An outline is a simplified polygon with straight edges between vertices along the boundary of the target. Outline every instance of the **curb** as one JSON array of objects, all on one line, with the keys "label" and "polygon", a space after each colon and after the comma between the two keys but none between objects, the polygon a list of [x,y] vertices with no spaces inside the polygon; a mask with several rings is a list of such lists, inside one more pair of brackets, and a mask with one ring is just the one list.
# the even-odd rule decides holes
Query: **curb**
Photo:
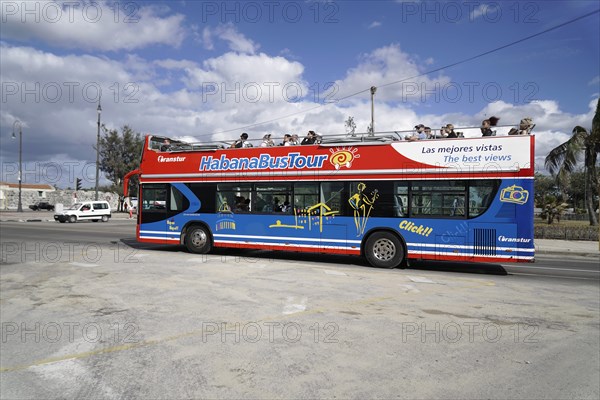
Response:
[{"label": "curb", "polygon": [[585,257],[596,257],[600,256],[600,252],[598,251],[593,252],[585,251],[576,251],[566,250],[562,251],[558,250],[536,250],[535,254],[552,255],[560,256],[571,255]]}]

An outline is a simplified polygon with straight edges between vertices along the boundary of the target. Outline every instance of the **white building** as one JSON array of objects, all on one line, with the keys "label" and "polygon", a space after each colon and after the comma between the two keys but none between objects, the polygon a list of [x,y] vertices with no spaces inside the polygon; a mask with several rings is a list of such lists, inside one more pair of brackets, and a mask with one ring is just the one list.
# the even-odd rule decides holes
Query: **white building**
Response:
[{"label": "white building", "polygon": [[[33,204],[38,201],[48,201],[49,193],[55,192],[56,189],[51,185],[47,184],[27,184],[23,183],[21,186],[22,196],[22,204],[23,208],[27,208],[31,204]],[[0,210],[17,209],[19,192],[19,184],[17,183],[0,182]]]}]

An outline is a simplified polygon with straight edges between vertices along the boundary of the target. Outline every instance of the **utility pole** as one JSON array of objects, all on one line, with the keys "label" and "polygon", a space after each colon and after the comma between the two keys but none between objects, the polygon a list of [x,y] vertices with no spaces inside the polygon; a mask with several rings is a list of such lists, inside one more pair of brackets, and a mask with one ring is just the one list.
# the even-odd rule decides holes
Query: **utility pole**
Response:
[{"label": "utility pole", "polygon": [[376,92],[377,88],[374,86],[373,85],[370,89],[371,97],[371,131],[369,135],[370,136],[374,136],[375,129],[374,120],[374,96]]}]

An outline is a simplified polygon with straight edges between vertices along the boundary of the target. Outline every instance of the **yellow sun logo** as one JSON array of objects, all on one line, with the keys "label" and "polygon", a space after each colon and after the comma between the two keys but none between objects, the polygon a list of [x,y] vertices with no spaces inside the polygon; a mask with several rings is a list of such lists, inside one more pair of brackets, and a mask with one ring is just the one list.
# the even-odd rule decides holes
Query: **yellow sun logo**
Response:
[{"label": "yellow sun logo", "polygon": [[355,154],[358,152],[358,148],[347,147],[349,148],[342,147],[342,148],[329,149],[332,154],[329,157],[329,162],[338,170],[343,166],[350,168],[354,159],[360,158],[360,154]]}]

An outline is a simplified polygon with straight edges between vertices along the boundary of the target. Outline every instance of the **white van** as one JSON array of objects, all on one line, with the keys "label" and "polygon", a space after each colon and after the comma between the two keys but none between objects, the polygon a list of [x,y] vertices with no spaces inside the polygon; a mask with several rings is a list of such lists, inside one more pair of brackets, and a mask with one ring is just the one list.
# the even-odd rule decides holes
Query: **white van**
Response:
[{"label": "white van", "polygon": [[63,210],[63,212],[55,213],[54,216],[55,221],[63,223],[67,221],[71,223],[77,222],[79,220],[87,220],[107,222],[111,216],[111,209],[109,203],[106,201],[88,201],[84,202],[79,202],[74,204],[70,207]]}]

